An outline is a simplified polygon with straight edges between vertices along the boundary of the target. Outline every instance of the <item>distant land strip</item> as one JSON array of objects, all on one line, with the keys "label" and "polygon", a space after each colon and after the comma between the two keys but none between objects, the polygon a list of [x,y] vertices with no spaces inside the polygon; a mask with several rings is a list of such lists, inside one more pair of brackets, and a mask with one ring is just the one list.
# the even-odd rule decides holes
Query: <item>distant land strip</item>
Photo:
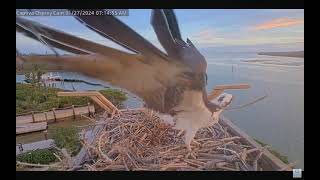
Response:
[{"label": "distant land strip", "polygon": [[289,52],[259,52],[258,55],[263,55],[274,56],[278,56],[293,57],[299,57],[304,58],[304,51],[293,51]]}]

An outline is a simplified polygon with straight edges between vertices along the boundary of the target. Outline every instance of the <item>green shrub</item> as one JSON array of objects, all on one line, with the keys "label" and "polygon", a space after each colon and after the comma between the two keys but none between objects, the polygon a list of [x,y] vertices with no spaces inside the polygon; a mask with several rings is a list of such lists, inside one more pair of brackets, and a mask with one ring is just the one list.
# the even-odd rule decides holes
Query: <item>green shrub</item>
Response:
[{"label": "green shrub", "polygon": [[[65,90],[55,88],[39,86],[33,86],[29,84],[20,84],[16,83],[16,114],[24,113],[32,111],[40,111],[49,110],[53,108],[59,108],[68,107],[72,105],[87,105],[88,102],[93,103],[93,101],[88,97],[58,97],[57,92]],[[123,103],[127,98],[126,93],[116,89],[107,89],[99,91],[108,99],[116,106],[119,108],[123,108]]]},{"label": "green shrub", "polygon": [[66,148],[67,151],[73,156],[77,154],[80,150],[82,146],[79,139],[79,130],[73,127],[64,128],[62,127],[57,127],[53,129],[52,133],[52,137],[54,140],[57,147],[62,148]]},{"label": "green shrub", "polygon": [[56,162],[57,160],[57,159],[53,154],[54,151],[53,150],[45,149],[39,149],[27,153],[21,154],[16,157],[16,160],[23,162],[30,163],[39,164],[37,163],[44,164],[48,164],[52,162]]},{"label": "green shrub", "polygon": [[41,86],[42,84],[41,80],[41,76],[46,73],[43,69],[45,68],[39,65],[35,64],[33,66],[32,64],[32,69],[29,71],[24,71],[25,78],[30,82],[32,86]]},{"label": "green shrub", "polygon": [[40,111],[49,110],[53,108],[60,108],[67,107],[73,105],[87,105],[87,103],[91,101],[90,98],[86,97],[59,97],[57,96],[57,92],[61,91],[65,91],[64,90],[56,88],[52,88],[39,86],[33,86],[29,84],[16,84],[16,113],[21,114],[19,113],[24,113],[32,111]]}]

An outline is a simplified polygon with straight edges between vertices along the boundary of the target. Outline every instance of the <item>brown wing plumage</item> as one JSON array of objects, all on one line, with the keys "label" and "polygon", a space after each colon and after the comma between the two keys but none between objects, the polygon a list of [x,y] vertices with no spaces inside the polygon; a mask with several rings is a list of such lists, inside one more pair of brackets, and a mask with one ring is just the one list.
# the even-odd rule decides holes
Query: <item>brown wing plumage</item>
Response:
[{"label": "brown wing plumage", "polygon": [[[153,45],[149,45],[140,39],[135,35],[124,38],[106,31],[92,23],[92,19],[81,18],[86,22],[96,29],[109,35],[109,38],[127,46],[133,47],[139,54],[131,54],[108,47],[83,39],[38,23],[33,21],[17,17],[16,22],[16,30],[23,33],[32,38],[48,45],[70,52],[75,53],[80,55],[54,56],[25,56],[23,62],[23,67],[28,68],[32,64],[42,64],[46,65],[47,69],[54,70],[74,71],[109,82],[113,85],[126,89],[144,99],[147,106],[161,112],[165,112],[165,93],[169,87],[175,86],[184,82],[183,77],[178,75],[182,72],[187,70],[185,67],[177,62],[169,61],[165,54],[161,54],[160,50],[154,49]],[[123,31],[131,33],[131,29],[122,25],[120,21],[114,21],[113,28],[109,26],[111,32],[115,31],[122,27]],[[106,19],[96,19],[95,23],[106,21]],[[131,44],[130,43],[141,40],[140,44],[135,43]],[[43,40],[39,40],[39,35]],[[123,42],[127,39],[128,42]]]}]

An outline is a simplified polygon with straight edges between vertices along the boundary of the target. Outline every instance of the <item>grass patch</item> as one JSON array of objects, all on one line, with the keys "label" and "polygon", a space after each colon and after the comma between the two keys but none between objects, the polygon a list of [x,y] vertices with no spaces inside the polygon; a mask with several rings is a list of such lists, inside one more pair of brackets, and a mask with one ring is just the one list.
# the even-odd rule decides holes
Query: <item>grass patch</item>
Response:
[{"label": "grass patch", "polygon": [[[268,148],[268,149],[270,152],[271,153],[281,160],[282,161],[287,164],[289,164],[288,157],[284,155],[281,154],[275,150],[269,147]],[[254,139],[256,142],[262,146],[265,146],[269,144],[266,144],[257,139]]]},{"label": "grass patch", "polygon": [[58,91],[63,91],[63,90],[56,88],[37,86],[33,86],[30,84],[18,84],[17,82],[16,87],[16,113],[24,113],[32,111],[38,111],[49,110],[53,108],[61,108],[73,105],[86,105],[90,100],[89,98],[85,97],[58,97],[57,94]]},{"label": "grass patch", "polygon": [[[66,91],[61,89],[57,88],[38,86],[34,86],[30,84],[24,84],[16,83],[16,114],[26,113],[32,111],[40,111],[49,110],[53,108],[59,108],[68,107],[72,105],[87,105],[88,102],[93,103],[91,99],[87,97],[58,97],[56,92],[62,91]],[[115,105],[120,108],[124,107],[123,106],[123,102],[127,99],[126,93],[116,89],[108,89],[104,90],[99,91]]]},{"label": "grass patch", "polygon": [[48,164],[54,162],[56,162],[58,159],[53,155],[54,151],[55,150],[43,149],[38,149],[36,150],[22,154],[19,154],[16,158],[17,162],[18,161],[29,163],[38,164],[38,163],[43,164]]},{"label": "grass patch", "polygon": [[77,128],[73,127],[64,128],[62,127],[56,127],[52,130],[52,134],[48,136],[53,136],[50,138],[54,139],[56,145],[60,148],[66,148],[67,151],[73,156],[74,156],[80,151],[82,146],[80,141],[79,138],[79,131]]}]

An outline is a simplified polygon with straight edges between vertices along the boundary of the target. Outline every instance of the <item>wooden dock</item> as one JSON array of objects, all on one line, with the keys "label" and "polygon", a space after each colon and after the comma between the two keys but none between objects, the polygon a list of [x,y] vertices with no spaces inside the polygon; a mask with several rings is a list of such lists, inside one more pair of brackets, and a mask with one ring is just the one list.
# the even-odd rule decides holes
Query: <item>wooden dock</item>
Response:
[{"label": "wooden dock", "polygon": [[27,133],[32,132],[42,131],[47,129],[47,122],[39,122],[37,123],[30,123],[26,124],[16,125],[16,135],[23,134]]},{"label": "wooden dock", "polygon": [[60,120],[65,118],[87,114],[96,112],[95,111],[95,109],[93,105],[88,106],[66,109],[58,110],[53,110],[48,112],[32,114],[24,116],[16,116],[16,124],[19,125],[24,125],[30,123],[34,123],[45,122],[49,123],[56,122]]}]

